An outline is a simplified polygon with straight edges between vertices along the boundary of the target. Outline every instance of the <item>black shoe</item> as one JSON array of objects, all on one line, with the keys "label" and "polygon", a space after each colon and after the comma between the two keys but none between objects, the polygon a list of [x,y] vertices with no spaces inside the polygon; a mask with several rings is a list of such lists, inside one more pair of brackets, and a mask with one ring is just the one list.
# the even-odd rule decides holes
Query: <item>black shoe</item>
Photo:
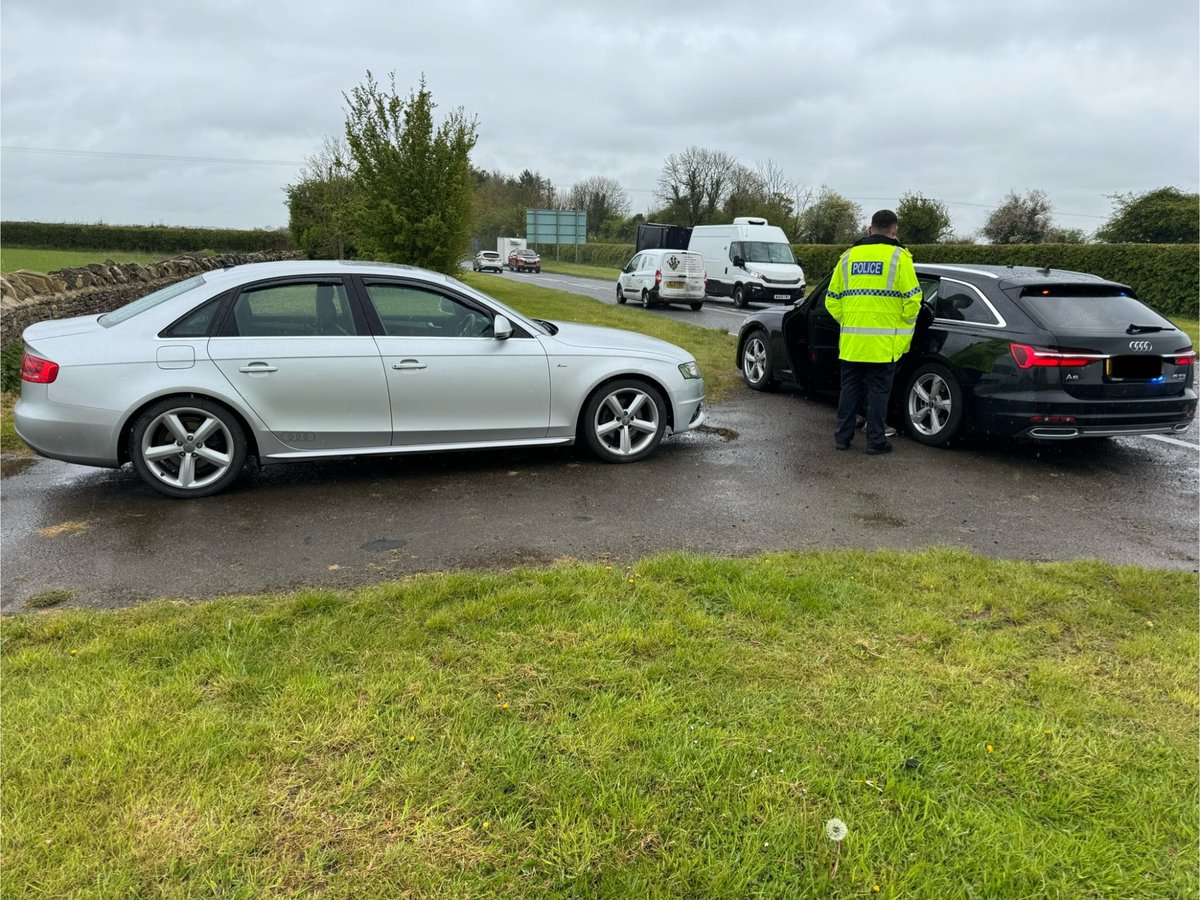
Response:
[{"label": "black shoe", "polygon": [[847,450],[851,447],[849,442],[835,442],[835,449],[843,451]]},{"label": "black shoe", "polygon": [[877,447],[869,447],[865,450],[867,455],[880,455],[892,452],[893,448],[891,444],[890,443]]}]

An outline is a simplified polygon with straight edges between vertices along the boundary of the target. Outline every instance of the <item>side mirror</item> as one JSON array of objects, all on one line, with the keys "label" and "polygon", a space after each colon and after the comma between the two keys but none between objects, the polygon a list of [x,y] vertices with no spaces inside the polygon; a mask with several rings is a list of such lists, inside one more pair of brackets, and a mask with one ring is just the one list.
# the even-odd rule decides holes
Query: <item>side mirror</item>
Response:
[{"label": "side mirror", "polygon": [[513,330],[511,322],[503,315],[497,315],[493,321],[493,334],[496,340],[507,340],[512,334]]},{"label": "side mirror", "polygon": [[741,268],[745,266],[745,262],[744,258],[736,254],[733,259],[733,263],[735,267]]}]

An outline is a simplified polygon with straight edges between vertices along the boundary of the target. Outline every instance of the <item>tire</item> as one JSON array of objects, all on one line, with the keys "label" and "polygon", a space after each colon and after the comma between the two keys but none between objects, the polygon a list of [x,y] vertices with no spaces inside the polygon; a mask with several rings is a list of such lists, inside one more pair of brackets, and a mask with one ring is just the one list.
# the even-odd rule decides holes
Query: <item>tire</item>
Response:
[{"label": "tire", "polygon": [[919,443],[937,447],[947,446],[957,438],[962,428],[964,399],[961,386],[948,368],[938,363],[925,363],[918,367],[907,379],[904,395],[903,417],[907,432]]},{"label": "tire", "polygon": [[743,379],[750,388],[757,391],[772,391],[776,386],[770,354],[769,336],[764,329],[758,328],[751,332],[743,345],[740,360],[740,367]]},{"label": "tire", "polygon": [[653,305],[648,291],[644,289],[641,293],[641,304],[643,308],[648,310],[652,308]]},{"label": "tire", "polygon": [[616,293],[617,303],[622,305],[626,303],[627,299],[624,293],[622,286],[618,283],[616,289]]},{"label": "tire", "polygon": [[745,308],[747,305],[743,285],[737,284],[734,288],[732,296],[734,306],[738,308]]},{"label": "tire", "polygon": [[665,432],[667,415],[666,405],[659,391],[645,382],[633,379],[619,379],[602,386],[591,396],[585,405],[580,424],[587,445],[593,454],[603,461],[615,463],[635,462],[650,454],[658,446]]},{"label": "tire", "polygon": [[238,477],[245,463],[247,446],[243,430],[235,416],[223,405],[204,398],[167,398],[149,407],[133,424],[130,452],[134,468],[146,483],[162,493],[175,498],[193,498],[211,495],[224,489]]},{"label": "tire", "polygon": [[696,302],[692,302],[689,304],[691,311],[700,311],[703,306],[703,301],[698,301]]},{"label": "tire", "polygon": [[540,274],[541,270],[539,266],[538,268],[534,269],[534,273],[536,274]]}]

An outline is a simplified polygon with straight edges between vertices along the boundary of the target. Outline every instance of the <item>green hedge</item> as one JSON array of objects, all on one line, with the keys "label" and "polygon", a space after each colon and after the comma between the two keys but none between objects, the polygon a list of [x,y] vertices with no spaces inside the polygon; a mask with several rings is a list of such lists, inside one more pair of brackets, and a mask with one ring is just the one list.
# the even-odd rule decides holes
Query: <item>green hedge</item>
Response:
[{"label": "green hedge", "polygon": [[[1091,244],[992,245],[982,244],[951,244],[917,245],[910,248],[916,261],[931,263],[980,264],[1035,266],[1088,272],[1131,286],[1143,301],[1165,315],[1193,319],[1200,318],[1200,245]],[[793,250],[811,284],[823,279],[832,269],[845,246],[795,244]],[[633,244],[589,244],[579,247],[579,263],[620,267],[636,252]]]},{"label": "green hedge", "polygon": [[295,249],[287,229],[271,230],[267,229],[249,230],[174,227],[162,226],[117,226],[113,225],[0,221],[0,240],[7,245],[40,249],[73,250],[117,250],[130,252],[175,254],[208,250],[227,252],[287,251]]}]

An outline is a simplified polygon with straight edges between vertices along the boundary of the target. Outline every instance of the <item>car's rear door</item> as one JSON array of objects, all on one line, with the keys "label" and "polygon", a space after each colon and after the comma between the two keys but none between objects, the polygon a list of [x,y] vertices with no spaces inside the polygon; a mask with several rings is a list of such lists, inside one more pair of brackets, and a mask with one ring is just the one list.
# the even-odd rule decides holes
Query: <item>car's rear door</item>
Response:
[{"label": "car's rear door", "polygon": [[368,313],[386,372],[393,424],[392,444],[400,446],[431,446],[539,439],[547,434],[550,406],[550,382],[548,357],[537,338],[516,327],[508,340],[496,340],[493,328],[494,312],[469,297],[421,282],[401,279],[363,278],[361,283]]},{"label": "car's rear door", "polygon": [[392,428],[388,389],[378,348],[366,328],[363,316],[353,305],[346,283],[341,277],[305,277],[264,281],[241,288],[208,344],[208,354],[238,394],[279,440],[301,452],[389,446]]}]

